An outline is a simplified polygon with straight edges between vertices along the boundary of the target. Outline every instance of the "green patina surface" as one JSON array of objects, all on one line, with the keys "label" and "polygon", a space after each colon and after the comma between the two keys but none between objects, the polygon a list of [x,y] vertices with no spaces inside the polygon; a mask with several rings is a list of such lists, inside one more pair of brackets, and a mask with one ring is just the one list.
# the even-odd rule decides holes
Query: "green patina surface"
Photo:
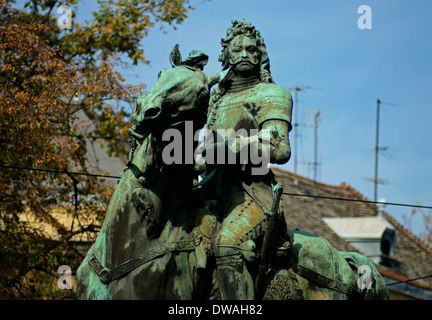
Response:
[{"label": "green patina surface", "polygon": [[[359,254],[336,251],[324,238],[296,230],[287,230],[283,209],[278,194],[279,186],[264,161],[280,164],[288,162],[291,154],[289,135],[291,129],[292,97],[286,89],[273,83],[265,43],[258,30],[248,22],[234,20],[221,43],[223,49],[219,59],[222,63],[222,72],[210,77],[202,71],[209,57],[200,50],[192,51],[187,59],[183,61],[178,46],[174,47],[169,59],[173,68],[161,71],[159,79],[149,92],[138,99],[133,112],[129,161],[110,203],[104,224],[94,244],[77,272],[78,294],[83,299],[371,299],[388,299],[388,293],[383,280],[370,260]],[[208,134],[201,147],[207,165],[176,163],[168,165],[163,161],[163,149],[170,143],[161,138],[166,129],[177,129],[185,137],[185,121],[192,121],[196,130],[206,125]],[[366,289],[359,285],[360,266],[369,266],[371,286]],[[219,130],[230,130],[235,133],[242,129],[248,134],[241,136],[236,135],[221,141],[213,139]],[[235,163],[211,162],[209,156],[223,152],[234,156]],[[248,158],[240,162],[244,148],[249,149]],[[199,173],[205,182],[194,188]],[[252,154],[260,155],[262,163],[252,161]],[[210,94],[210,88],[217,83],[219,87]],[[253,171],[263,165],[264,172]]]}]

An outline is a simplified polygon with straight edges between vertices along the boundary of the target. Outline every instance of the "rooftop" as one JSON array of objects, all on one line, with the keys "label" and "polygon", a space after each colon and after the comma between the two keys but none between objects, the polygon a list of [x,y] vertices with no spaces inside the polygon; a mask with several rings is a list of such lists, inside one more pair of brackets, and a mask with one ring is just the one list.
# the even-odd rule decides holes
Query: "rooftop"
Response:
[{"label": "rooftop", "polygon": [[399,223],[388,213],[382,210],[378,210],[378,207],[352,187],[344,183],[337,185],[324,184],[293,173],[272,167],[277,181],[282,183],[284,187],[282,201],[285,217],[289,229],[299,228],[301,230],[311,232],[325,238],[338,250],[365,253],[358,249],[354,239],[369,238],[376,238],[387,229],[393,230],[397,239],[392,250],[391,256],[386,257],[397,263],[391,264],[378,262],[377,267],[383,276],[388,277],[390,283],[398,281],[429,277],[409,282],[410,285],[416,285],[428,290],[432,290],[432,248],[422,241]]}]

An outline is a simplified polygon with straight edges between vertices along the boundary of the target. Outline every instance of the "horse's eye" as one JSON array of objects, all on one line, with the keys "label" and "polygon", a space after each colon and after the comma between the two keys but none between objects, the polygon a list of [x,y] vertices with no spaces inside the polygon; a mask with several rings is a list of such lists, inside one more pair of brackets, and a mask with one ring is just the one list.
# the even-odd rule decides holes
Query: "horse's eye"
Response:
[{"label": "horse's eye", "polygon": [[166,98],[163,100],[162,107],[163,108],[167,108],[171,107],[174,103],[174,99],[170,98]]}]

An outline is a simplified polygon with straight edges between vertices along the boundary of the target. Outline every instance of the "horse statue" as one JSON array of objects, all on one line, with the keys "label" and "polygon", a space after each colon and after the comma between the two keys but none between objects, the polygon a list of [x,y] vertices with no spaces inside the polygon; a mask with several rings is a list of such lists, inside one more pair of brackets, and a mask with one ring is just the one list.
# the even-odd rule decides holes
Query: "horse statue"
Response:
[{"label": "horse statue", "polygon": [[[170,145],[166,134],[177,132],[183,138],[204,126],[211,86],[225,76],[226,72],[210,77],[202,72],[202,59],[190,59],[194,65],[182,62],[178,57],[178,46],[170,55],[173,68],[162,71],[157,81],[148,93],[138,99],[134,108],[130,133],[131,148],[127,165],[111,199],[102,228],[77,271],[77,294],[80,299],[167,299],[185,300],[217,298],[212,280],[215,263],[211,248],[211,239],[221,225],[218,219],[209,209],[196,188],[197,173],[195,162],[186,161],[187,154],[183,153],[182,161],[167,164],[164,158],[169,155]],[[287,255],[278,259],[272,258],[261,282],[263,294],[258,298],[275,300],[322,299],[388,299],[388,293],[383,280],[371,260],[359,254],[336,251],[324,238],[297,230],[287,231],[290,247]],[[258,270],[260,258],[251,263],[251,270]],[[366,284],[362,285],[364,265],[368,271]],[[180,145],[185,151],[190,140],[182,139]],[[194,140],[193,151],[199,142]],[[190,129],[185,123],[194,125]],[[199,51],[198,58],[204,56]]]},{"label": "horse statue", "polygon": [[133,112],[132,126],[129,131],[131,138],[131,148],[127,165],[111,199],[102,228],[77,272],[77,294],[80,299],[195,299],[202,296],[200,288],[208,282],[200,267],[205,265],[205,240],[211,236],[216,221],[209,212],[194,205],[195,201],[193,192],[194,164],[178,164],[164,165],[162,152],[168,143],[163,140],[163,133],[168,129],[177,130],[183,137],[186,133],[185,120],[199,130],[204,124],[212,80],[199,69],[184,65],[177,65],[173,68],[161,71],[158,80],[148,93],[138,99]]}]

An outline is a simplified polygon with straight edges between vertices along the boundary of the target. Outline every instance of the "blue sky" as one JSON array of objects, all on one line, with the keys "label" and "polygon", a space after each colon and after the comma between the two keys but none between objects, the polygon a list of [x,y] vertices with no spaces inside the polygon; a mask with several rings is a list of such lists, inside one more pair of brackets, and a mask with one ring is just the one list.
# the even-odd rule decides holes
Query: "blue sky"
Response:
[{"label": "blue sky", "polygon": [[[314,113],[319,109],[321,113],[318,130],[318,181],[336,186],[344,181],[373,201],[374,185],[365,179],[374,177],[376,112],[376,99],[392,103],[399,106],[381,105],[380,120],[380,147],[388,147],[387,153],[379,156],[379,177],[389,183],[378,187],[378,198],[385,198],[387,202],[403,203],[432,206],[432,142],[432,112],[430,95],[432,82],[432,20],[429,15],[432,10],[432,2],[425,0],[410,1],[406,0],[348,0],[303,1],[285,0],[214,0],[203,3],[199,0],[192,0],[191,4],[196,5],[196,10],[191,11],[188,19],[175,30],[167,26],[164,33],[156,28],[142,42],[145,54],[151,62],[150,66],[140,65],[126,71],[125,75],[128,83],[137,84],[143,82],[150,87],[156,80],[159,69],[170,68],[168,54],[177,42],[184,57],[193,49],[202,49],[211,57],[204,71],[210,75],[221,70],[217,59],[221,49],[220,40],[224,35],[232,19],[247,19],[260,31],[265,40],[271,62],[271,70],[277,84],[289,88],[297,86],[311,86],[311,90],[304,90],[299,95],[299,104],[294,106],[300,124],[312,124]],[[313,172],[312,167],[305,164],[314,160],[314,129],[310,126],[299,128],[298,146],[295,150],[298,160],[297,173],[312,178]],[[369,5],[372,11],[372,30],[362,30],[358,28],[357,21],[361,15],[357,11],[360,5]],[[389,206],[385,210],[402,223],[402,214],[409,215],[412,208]],[[414,232],[418,234],[422,230],[420,213],[416,213],[413,223]],[[294,171],[294,155],[289,162],[281,168]],[[96,8],[96,2],[86,2],[91,9]],[[294,148],[294,132],[291,132],[291,143]],[[432,210],[423,210],[430,215]],[[88,12],[77,13],[82,16]]]}]

